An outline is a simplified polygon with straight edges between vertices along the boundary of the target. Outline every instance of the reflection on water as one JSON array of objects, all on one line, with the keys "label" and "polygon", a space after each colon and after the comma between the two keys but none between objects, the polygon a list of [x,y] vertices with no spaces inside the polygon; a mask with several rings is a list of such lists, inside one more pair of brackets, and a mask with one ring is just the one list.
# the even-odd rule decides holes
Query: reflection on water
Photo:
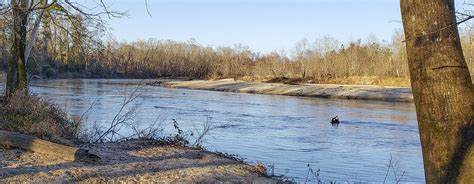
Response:
[{"label": "reflection on water", "polygon": [[[137,102],[140,106],[138,114],[134,120],[137,125],[145,127],[149,123],[155,121],[158,117],[162,119],[166,134],[174,133],[170,119],[177,119],[182,129],[193,130],[210,117],[217,128],[207,137],[205,145],[207,149],[239,154],[249,162],[254,163],[258,161],[268,164],[274,164],[276,174],[284,174],[298,181],[304,181],[308,172],[308,162],[314,170],[321,169],[320,177],[327,181],[382,182],[385,177],[390,157],[397,162],[401,170],[407,171],[402,178],[403,182],[424,182],[422,159],[414,108],[411,103],[393,103],[369,101],[339,100],[263,95],[229,93],[143,86],[140,90],[141,95]],[[140,80],[70,79],[68,80],[42,80],[33,82],[32,86],[34,92],[53,101],[73,116],[81,116],[89,107],[91,102],[98,102],[88,114],[87,122],[105,123],[111,120],[117,111],[126,93],[132,89]],[[339,127],[332,127],[329,122],[331,117],[336,115],[340,117],[341,123]],[[393,181],[394,175],[391,170],[387,181]]]}]

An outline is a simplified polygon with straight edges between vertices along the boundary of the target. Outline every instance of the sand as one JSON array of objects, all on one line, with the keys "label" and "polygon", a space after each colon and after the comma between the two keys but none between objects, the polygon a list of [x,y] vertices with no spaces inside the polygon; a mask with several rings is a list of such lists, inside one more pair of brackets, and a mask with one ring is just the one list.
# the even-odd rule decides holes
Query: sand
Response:
[{"label": "sand", "polygon": [[402,87],[379,86],[371,85],[345,85],[323,84],[292,84],[276,83],[254,82],[248,82],[230,79],[226,79],[222,80],[214,80],[216,81],[206,80],[178,81],[158,82],[154,84],[171,88],[181,88],[203,90],[245,93],[250,93],[274,95],[282,95],[308,97],[328,98],[347,99],[369,100],[373,100],[393,102],[413,102],[413,97],[410,88]]},{"label": "sand", "polygon": [[281,181],[259,175],[256,171],[257,167],[245,164],[239,161],[214,153],[206,151],[174,146],[160,146],[158,142],[150,140],[134,140],[117,143],[111,143],[82,146],[103,158],[97,163],[92,164],[77,162],[68,162],[46,155],[15,149],[0,148],[0,183],[52,183],[68,183],[72,182],[89,183],[105,182],[150,183],[281,183]]}]

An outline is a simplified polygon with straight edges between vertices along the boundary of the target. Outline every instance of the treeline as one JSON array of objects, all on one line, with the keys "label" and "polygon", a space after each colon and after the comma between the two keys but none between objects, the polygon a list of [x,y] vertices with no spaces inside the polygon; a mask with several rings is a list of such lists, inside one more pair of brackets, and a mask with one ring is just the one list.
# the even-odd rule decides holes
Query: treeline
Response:
[{"label": "treeline", "polygon": [[[103,42],[104,31],[95,27],[79,17],[75,17],[74,21],[45,19],[41,22],[40,33],[36,41],[32,56],[28,60],[27,66],[30,76],[53,77],[147,78],[166,77],[188,77],[198,79],[234,78],[238,79],[263,81],[268,80],[274,81],[289,80],[320,83],[344,80],[353,77],[374,77],[379,79],[388,78],[400,78],[407,79],[408,75],[407,59],[405,54],[404,37],[401,32],[395,32],[391,41],[379,41],[373,36],[363,40],[357,40],[344,44],[328,35],[314,41],[302,40],[295,44],[294,48],[285,52],[257,53],[242,45],[237,45],[230,47],[213,47],[200,45],[192,39],[186,42],[181,42],[151,39],[146,41],[126,42],[118,42],[110,38]],[[462,33],[463,48],[469,67],[473,69],[474,59],[474,30],[470,29]],[[8,30],[3,29],[2,39],[2,65],[5,66],[8,47]],[[49,14],[45,16],[55,16]]]}]

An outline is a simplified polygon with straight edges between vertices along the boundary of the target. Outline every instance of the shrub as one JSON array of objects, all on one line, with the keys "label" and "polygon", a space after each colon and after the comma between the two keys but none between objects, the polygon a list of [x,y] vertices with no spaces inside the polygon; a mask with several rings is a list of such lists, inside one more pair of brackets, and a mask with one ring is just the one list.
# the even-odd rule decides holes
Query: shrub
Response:
[{"label": "shrub", "polygon": [[33,95],[29,96],[23,92],[19,92],[9,97],[9,101],[1,100],[2,105],[0,108],[0,129],[22,133],[36,136],[39,138],[62,144],[71,144],[71,141],[76,141],[79,134],[80,124],[79,122],[69,120],[66,114],[53,104],[38,97]]}]

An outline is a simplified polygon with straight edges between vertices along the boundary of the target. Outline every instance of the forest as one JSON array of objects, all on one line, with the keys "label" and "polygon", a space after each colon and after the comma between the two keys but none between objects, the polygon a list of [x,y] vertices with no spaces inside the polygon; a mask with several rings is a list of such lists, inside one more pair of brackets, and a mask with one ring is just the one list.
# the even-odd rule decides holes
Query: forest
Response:
[{"label": "forest", "polygon": [[[369,84],[374,84],[398,86],[409,86],[407,58],[403,32],[395,30],[391,40],[378,40],[374,35],[364,39],[350,40],[345,43],[327,35],[314,40],[303,39],[297,42],[292,49],[263,53],[256,52],[242,44],[230,46],[208,46],[199,44],[196,40],[191,38],[184,42],[169,40],[150,39],[131,42],[123,42],[115,40],[105,29],[104,25],[88,20],[79,14],[75,15],[62,16],[47,12],[42,19],[32,53],[27,62],[27,68],[31,77],[48,78],[146,78],[173,77],[186,77],[196,79],[214,79],[231,78],[249,81],[295,82],[310,83]],[[472,70],[474,63],[474,29],[468,26],[461,30],[461,41],[468,65]],[[8,23],[8,17],[3,17],[3,23],[1,39],[2,57],[1,68],[6,69],[7,58],[11,57],[8,51],[11,46]]]}]

